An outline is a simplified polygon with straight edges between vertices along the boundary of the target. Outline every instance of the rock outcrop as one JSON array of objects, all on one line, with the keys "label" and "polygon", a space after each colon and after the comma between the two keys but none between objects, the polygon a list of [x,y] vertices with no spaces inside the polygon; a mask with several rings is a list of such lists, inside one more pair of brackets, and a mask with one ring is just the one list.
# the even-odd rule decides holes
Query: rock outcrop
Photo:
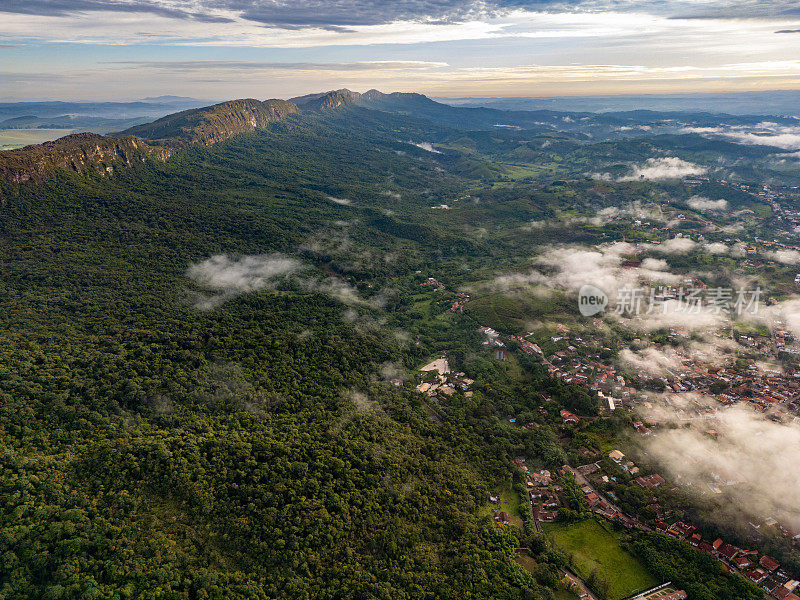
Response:
[{"label": "rock outcrop", "polygon": [[90,133],[80,133],[63,137],[59,139],[18,149],[0,152],[0,179],[15,183],[40,182],[53,176],[57,169],[65,169],[79,173],[96,172],[104,174],[111,174],[116,166],[122,164],[129,166],[143,162],[148,158],[165,161],[171,153],[171,149],[160,147],[153,147],[132,136],[120,137],[108,137]]},{"label": "rock outcrop", "polygon": [[299,110],[295,104],[281,100],[238,99],[199,109],[191,109],[166,116],[151,123],[136,126],[122,132],[121,135],[133,135],[158,145],[186,145],[199,144],[209,146],[237,135],[266,127],[271,123],[278,121]]}]

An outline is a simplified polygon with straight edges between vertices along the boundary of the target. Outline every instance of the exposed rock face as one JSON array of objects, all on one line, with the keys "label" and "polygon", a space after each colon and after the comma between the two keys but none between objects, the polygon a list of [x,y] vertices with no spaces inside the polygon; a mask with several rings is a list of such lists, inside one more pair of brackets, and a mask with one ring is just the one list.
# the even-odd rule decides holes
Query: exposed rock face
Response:
[{"label": "exposed rock face", "polygon": [[374,89],[361,93],[345,89],[341,89],[322,93],[312,94],[295,98],[291,100],[303,110],[321,110],[335,108],[347,105],[354,105],[372,108],[381,108],[394,109],[398,107],[413,107],[414,103],[431,104],[436,104],[425,96],[417,93],[406,93],[396,92],[387,94]]},{"label": "exposed rock face", "polygon": [[66,169],[81,173],[93,171],[111,175],[115,165],[125,164],[129,166],[147,159],[165,160],[179,147],[196,144],[211,145],[241,134],[265,127],[299,110],[295,104],[281,100],[266,100],[243,99],[226,102],[209,107],[189,110],[166,116],[151,123],[134,127],[112,137],[88,133],[70,135],[57,140],[14,150],[0,152],[0,180],[16,183],[39,182],[52,177],[58,169]]},{"label": "exposed rock face", "polygon": [[151,123],[133,127],[123,132],[122,135],[133,135],[160,145],[179,145],[200,144],[208,146],[242,133],[250,132],[282,119],[299,110],[295,104],[281,100],[273,100],[261,101],[253,99],[241,99],[222,103],[209,107],[184,111],[166,116]]},{"label": "exposed rock face", "polygon": [[336,108],[346,105],[357,104],[363,96],[362,94],[345,89],[340,89],[321,93],[311,94],[304,96],[293,98],[291,101],[300,107],[303,111],[313,111]]},{"label": "exposed rock face", "polygon": [[66,169],[81,173],[94,171],[104,174],[112,174],[115,165],[120,164],[132,165],[138,162],[143,162],[149,157],[159,160],[166,160],[171,153],[170,149],[150,146],[133,137],[124,137],[112,138],[90,133],[80,133],[66,136],[57,140],[13,150],[0,152],[0,179],[16,183],[37,182],[53,177],[56,169]]},{"label": "exposed rock face", "polygon": [[260,129],[300,111],[319,111],[353,105],[375,108],[394,108],[398,105],[433,102],[421,94],[383,93],[375,89],[362,93],[342,89],[295,98],[294,102],[279,100],[238,99],[207,107],[187,110],[163,117],[151,123],[135,126],[112,137],[88,133],[70,135],[57,140],[10,151],[0,151],[0,180],[16,183],[39,182],[54,176],[57,169],[68,169],[79,173],[96,172],[110,175],[116,165],[131,165],[148,159],[165,160],[179,148],[195,144],[210,146],[240,134]]}]

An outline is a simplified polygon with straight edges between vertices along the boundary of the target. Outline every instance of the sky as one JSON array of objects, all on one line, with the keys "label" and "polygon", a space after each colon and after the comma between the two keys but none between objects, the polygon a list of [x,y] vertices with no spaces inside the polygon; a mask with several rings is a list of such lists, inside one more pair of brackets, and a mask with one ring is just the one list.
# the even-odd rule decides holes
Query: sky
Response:
[{"label": "sky", "polygon": [[306,93],[346,87],[354,90],[415,91],[438,97],[493,97],[702,92],[800,89],[800,3],[793,0],[437,0],[47,0],[0,0],[0,99],[7,101],[42,100],[123,100],[170,94],[213,100],[238,97],[287,98]]}]

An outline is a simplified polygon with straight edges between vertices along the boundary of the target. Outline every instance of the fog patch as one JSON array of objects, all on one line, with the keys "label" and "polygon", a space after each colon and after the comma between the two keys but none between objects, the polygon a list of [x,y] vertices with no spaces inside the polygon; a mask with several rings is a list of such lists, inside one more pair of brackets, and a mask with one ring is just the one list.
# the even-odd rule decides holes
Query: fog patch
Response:
[{"label": "fog patch", "polygon": [[713,242],[704,245],[703,248],[707,253],[712,254],[724,254],[728,252],[729,248],[725,243],[719,242]]},{"label": "fog patch", "polygon": [[324,294],[340,302],[350,305],[367,305],[365,301],[359,297],[357,291],[345,281],[335,277],[323,277],[310,274],[304,276],[300,273],[309,267],[296,259],[277,254],[268,255],[248,255],[237,258],[233,258],[227,255],[216,255],[198,263],[190,265],[186,275],[205,291],[194,294],[194,306],[201,310],[209,310],[217,307],[229,300],[244,294],[266,289],[275,289],[281,281],[298,287],[303,291]]},{"label": "fog patch", "polygon": [[677,179],[689,176],[698,176],[707,172],[707,168],[676,157],[664,157],[660,158],[648,158],[643,165],[633,165],[630,174],[614,179],[610,173],[596,173],[591,176],[596,179],[608,181],[615,180],[621,182],[643,180],[654,180]]},{"label": "fog patch", "polygon": [[697,417],[682,423],[683,427],[662,430],[644,440],[648,453],[656,459],[675,481],[703,495],[720,496],[724,503],[757,520],[771,517],[795,527],[800,526],[800,472],[795,466],[800,463],[800,426],[795,420],[787,423],[775,422],[743,406],[733,406],[717,410],[715,414]]},{"label": "fog patch", "polygon": [[690,208],[701,211],[725,211],[728,207],[728,202],[724,199],[713,200],[706,197],[696,195],[687,200],[687,204]]},{"label": "fog patch", "polygon": [[787,265],[794,265],[800,263],[800,252],[793,250],[777,250],[777,251],[765,253],[764,256],[768,258]]},{"label": "fog patch", "polygon": [[697,245],[694,241],[689,238],[675,237],[677,238],[671,238],[659,244],[653,244],[643,245],[643,247],[662,254],[684,254],[694,249]]},{"label": "fog patch", "polygon": [[763,121],[755,125],[724,125],[717,127],[686,127],[681,131],[689,133],[697,133],[707,137],[719,137],[733,141],[737,143],[749,145],[763,145],[772,146],[788,150],[800,150],[800,127],[796,126],[782,125],[772,122]]},{"label": "fog patch", "polygon": [[209,310],[237,296],[274,286],[276,279],[302,270],[305,266],[298,260],[277,254],[243,256],[237,259],[221,254],[189,266],[186,275],[200,286],[212,293],[199,295],[195,303],[196,307],[202,310]]},{"label": "fog patch", "polygon": [[645,348],[639,351],[633,351],[626,348],[619,353],[619,362],[622,367],[634,371],[642,371],[652,376],[668,375],[668,370],[679,371],[683,369],[682,363],[679,357],[673,353],[670,353],[653,348]]},{"label": "fog patch", "polygon": [[557,247],[548,249],[535,259],[536,267],[527,273],[512,273],[499,276],[492,280],[491,286],[499,290],[506,291],[529,286],[554,288],[569,291],[576,291],[586,284],[594,285],[607,293],[613,302],[620,288],[638,286],[642,281],[672,284],[680,282],[682,277],[663,270],[667,263],[656,259],[642,262],[640,266],[626,266],[626,259],[635,256],[639,251],[638,245],[622,242],[615,242],[592,249],[581,247]]}]

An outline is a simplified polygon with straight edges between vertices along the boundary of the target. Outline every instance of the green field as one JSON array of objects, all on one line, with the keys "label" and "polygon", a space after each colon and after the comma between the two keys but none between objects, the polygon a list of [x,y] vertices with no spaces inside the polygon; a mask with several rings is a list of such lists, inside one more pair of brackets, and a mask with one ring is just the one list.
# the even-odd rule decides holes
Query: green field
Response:
[{"label": "green field", "polygon": [[574,570],[585,580],[589,579],[593,571],[597,570],[602,578],[609,583],[608,600],[621,600],[636,592],[659,584],[637,560],[621,548],[618,535],[594,519],[588,519],[583,521],[567,525],[555,524],[547,525],[545,530],[557,547],[572,557]]},{"label": "green field", "polygon": [[[510,485],[502,490],[494,493],[500,495],[500,503],[499,510],[507,512],[510,517],[511,524],[519,527],[523,527],[523,522],[519,515],[520,499]],[[494,505],[487,505],[481,509],[479,515],[493,516],[493,508],[499,508]]]},{"label": "green field", "polygon": [[74,132],[74,129],[0,129],[0,150],[6,150],[21,147],[32,144],[38,144],[43,142],[60,138]]}]

